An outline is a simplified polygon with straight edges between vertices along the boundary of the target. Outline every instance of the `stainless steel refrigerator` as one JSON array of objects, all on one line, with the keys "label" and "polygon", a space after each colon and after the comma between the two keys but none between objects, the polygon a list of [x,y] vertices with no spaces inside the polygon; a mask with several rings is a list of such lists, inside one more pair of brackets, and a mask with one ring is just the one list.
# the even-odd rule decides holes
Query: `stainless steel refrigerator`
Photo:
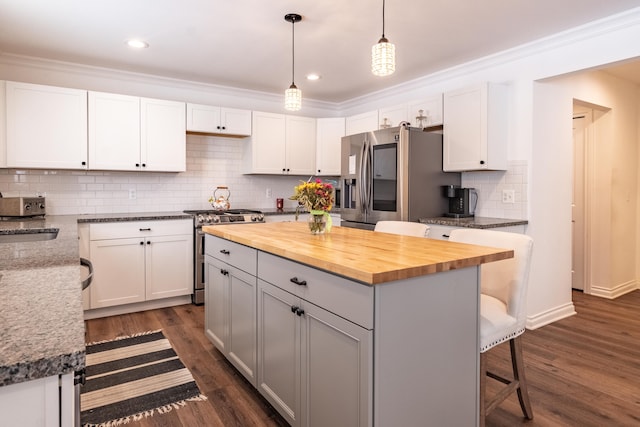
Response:
[{"label": "stainless steel refrigerator", "polygon": [[461,185],[461,173],[442,171],[442,134],[424,131],[417,128],[409,128],[402,126],[343,137],[341,148],[341,212],[342,226],[373,229],[378,220],[392,220],[417,221],[421,218],[442,216],[448,209],[448,199],[443,195],[442,186],[449,185]]}]

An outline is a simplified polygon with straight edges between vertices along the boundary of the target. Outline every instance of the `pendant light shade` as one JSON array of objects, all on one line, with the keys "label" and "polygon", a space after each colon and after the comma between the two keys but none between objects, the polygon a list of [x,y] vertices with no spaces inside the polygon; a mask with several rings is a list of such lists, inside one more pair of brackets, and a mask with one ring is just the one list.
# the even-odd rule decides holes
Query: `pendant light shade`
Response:
[{"label": "pendant light shade", "polygon": [[378,42],[372,48],[372,63],[371,65],[372,73],[377,76],[385,76],[393,74],[395,70],[395,46],[387,40],[384,34],[385,24],[385,0],[383,0],[382,21],[383,21],[382,36]]},{"label": "pendant light shade", "polygon": [[302,19],[301,15],[291,13],[284,16],[285,20],[292,23],[292,82],[288,89],[285,92],[285,109],[291,111],[297,111],[301,109],[302,99],[302,91],[296,86],[294,80],[295,72],[295,23],[301,21]]}]

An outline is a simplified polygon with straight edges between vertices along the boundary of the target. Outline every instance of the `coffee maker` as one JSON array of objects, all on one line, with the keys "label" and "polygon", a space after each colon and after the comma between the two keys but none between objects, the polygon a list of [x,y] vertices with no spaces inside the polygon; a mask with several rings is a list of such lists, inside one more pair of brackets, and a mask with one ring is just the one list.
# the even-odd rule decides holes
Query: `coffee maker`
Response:
[{"label": "coffee maker", "polygon": [[443,196],[449,198],[449,212],[443,214],[446,217],[461,218],[473,217],[474,215],[478,200],[478,195],[475,189],[471,188],[464,188],[454,185],[443,186]]}]

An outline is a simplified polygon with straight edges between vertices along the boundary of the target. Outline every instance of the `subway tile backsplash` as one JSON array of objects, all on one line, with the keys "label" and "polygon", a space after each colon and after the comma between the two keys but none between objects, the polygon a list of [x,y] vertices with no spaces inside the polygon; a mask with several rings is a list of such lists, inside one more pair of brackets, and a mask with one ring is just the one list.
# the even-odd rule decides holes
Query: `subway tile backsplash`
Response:
[{"label": "subway tile backsplash", "polygon": [[[476,209],[476,216],[515,219],[528,219],[527,193],[528,173],[526,160],[508,161],[508,171],[492,171],[466,172],[462,173],[462,186],[476,189],[479,196],[478,205]],[[503,190],[513,190],[515,196],[514,203],[502,203]]]},{"label": "subway tile backsplash", "polygon": [[[210,209],[208,200],[217,186],[228,186],[231,192],[230,201],[232,208],[254,208],[258,209],[275,208],[277,198],[283,198],[287,207],[294,207],[296,203],[287,199],[293,192],[293,187],[309,176],[242,175],[243,142],[239,139],[196,135],[187,135],[187,171],[183,173],[166,173],[42,170],[0,169],[0,191],[5,196],[32,196],[40,194],[47,196],[47,214],[80,214],[179,211],[186,209]],[[507,172],[468,172],[462,174],[462,186],[478,189],[479,199],[476,215],[481,216],[518,219],[527,219],[526,189],[527,185],[527,161],[511,161]],[[502,189],[511,189],[515,191],[515,204],[502,203]],[[267,189],[271,195],[267,198]]]},{"label": "subway tile backsplash", "polygon": [[[230,200],[231,208],[276,208],[276,198],[285,198],[285,206],[295,206],[296,202],[287,200],[300,180],[307,180],[308,176],[242,175],[242,140],[237,139],[195,135],[187,135],[187,171],[183,173],[156,173],[134,172],[0,169],[0,191],[5,196],[33,196],[38,194],[47,195],[47,214],[79,214],[176,211],[187,209],[210,209],[208,200],[217,186],[228,186],[231,193]],[[272,197],[266,197],[268,188]]]}]

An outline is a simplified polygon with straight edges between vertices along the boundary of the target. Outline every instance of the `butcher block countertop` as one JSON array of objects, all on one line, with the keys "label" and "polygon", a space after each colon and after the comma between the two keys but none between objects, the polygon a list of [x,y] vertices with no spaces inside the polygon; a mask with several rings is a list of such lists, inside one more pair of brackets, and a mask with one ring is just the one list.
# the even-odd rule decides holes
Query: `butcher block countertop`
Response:
[{"label": "butcher block countertop", "polygon": [[276,223],[203,226],[203,232],[216,236],[361,282],[372,285],[474,266],[513,257],[513,250],[483,247],[426,238],[405,236],[337,226],[332,227],[330,233],[312,236],[306,222],[278,222]]}]

